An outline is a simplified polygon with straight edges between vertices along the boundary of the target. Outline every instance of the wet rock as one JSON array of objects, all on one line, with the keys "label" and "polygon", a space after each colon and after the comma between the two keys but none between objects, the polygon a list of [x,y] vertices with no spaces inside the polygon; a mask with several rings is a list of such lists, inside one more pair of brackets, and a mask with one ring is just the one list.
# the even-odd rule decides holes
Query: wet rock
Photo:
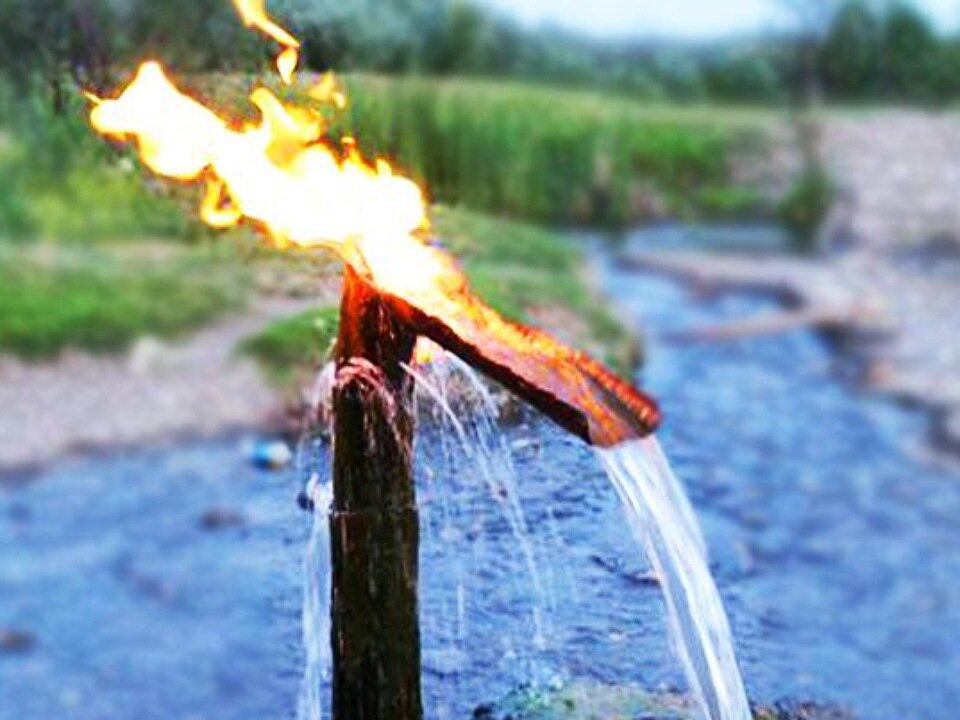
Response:
[{"label": "wet rock", "polygon": [[478,706],[473,710],[472,717],[476,720],[484,720],[495,717],[496,707],[492,704],[486,703]]},{"label": "wet rock", "polygon": [[246,524],[246,520],[242,513],[236,510],[229,508],[210,508],[201,515],[200,522],[201,527],[206,530],[215,530],[242,526]]},{"label": "wet rock", "polygon": [[[481,704],[474,709],[472,717],[476,720],[592,720],[596,718],[629,718],[633,720],[693,720],[700,717],[700,712],[690,697],[678,691],[669,689],[650,691],[631,685],[608,685],[591,682],[573,682],[541,689],[526,687],[516,690],[498,702]],[[840,707],[809,701],[781,700],[770,706],[753,705],[751,709],[755,720],[856,720],[850,712]]]},{"label": "wet rock", "polygon": [[780,700],[771,707],[756,706],[752,708],[755,720],[855,720],[855,716],[849,711],[838,706],[822,704],[810,701]]},{"label": "wet rock", "polygon": [[36,637],[28,631],[12,628],[0,628],[0,654],[20,654],[25,653],[33,649],[36,644]]},{"label": "wet rock", "polygon": [[650,692],[634,686],[615,686],[589,682],[575,682],[544,688],[523,687],[511,693],[499,702],[480,705],[474,710],[473,717],[492,720],[586,720],[596,718],[632,718],[650,720],[693,720],[698,714],[686,696],[670,692]]},{"label": "wet rock", "polygon": [[647,571],[634,571],[626,569],[620,560],[611,559],[597,555],[591,555],[591,561],[596,565],[622,578],[632,584],[643,587],[659,587],[660,583],[659,579],[655,573]]}]

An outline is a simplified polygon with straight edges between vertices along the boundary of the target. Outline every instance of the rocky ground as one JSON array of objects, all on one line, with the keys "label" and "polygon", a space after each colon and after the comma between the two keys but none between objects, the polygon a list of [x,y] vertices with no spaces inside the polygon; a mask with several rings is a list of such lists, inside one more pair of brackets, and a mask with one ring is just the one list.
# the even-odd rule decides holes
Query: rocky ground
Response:
[{"label": "rocky ground", "polygon": [[[518,690],[497,703],[480,705],[473,712],[474,720],[584,720],[596,718],[637,718],[643,720],[691,720],[700,716],[700,712],[689,697],[671,692],[653,693],[633,686],[610,686],[597,683],[579,683],[546,690]],[[769,707],[755,706],[752,711],[756,720],[853,720],[853,716],[842,708],[812,703],[786,701]]]},{"label": "rocky ground", "polygon": [[635,266],[679,277],[704,289],[757,290],[774,293],[785,300],[789,309],[771,316],[747,319],[733,326],[697,329],[682,340],[718,341],[742,335],[785,331],[801,325],[825,330],[859,359],[860,379],[868,387],[904,401],[922,404],[935,410],[936,420],[933,439],[939,448],[960,454],[960,312],[960,250],[903,247],[899,249],[864,248],[815,259],[784,255],[753,256],[692,251],[654,251],[635,248],[626,252],[622,260]]},{"label": "rocky ground", "polygon": [[935,113],[916,110],[886,110],[853,115],[828,116],[822,130],[822,155],[838,190],[837,202],[825,228],[826,239],[834,244],[855,243],[872,247],[889,248],[941,239],[960,241],[960,123],[954,113]]},{"label": "rocky ground", "polygon": [[180,436],[213,436],[235,428],[278,426],[285,410],[285,400],[266,380],[253,361],[234,352],[238,342],[273,321],[311,307],[314,300],[276,297],[253,301],[248,312],[225,319],[182,342],[170,344],[151,338],[140,339],[126,355],[105,357],[70,351],[51,363],[27,364],[10,357],[0,356],[0,460],[0,471],[40,465],[51,459],[72,452],[105,447],[122,446]]}]

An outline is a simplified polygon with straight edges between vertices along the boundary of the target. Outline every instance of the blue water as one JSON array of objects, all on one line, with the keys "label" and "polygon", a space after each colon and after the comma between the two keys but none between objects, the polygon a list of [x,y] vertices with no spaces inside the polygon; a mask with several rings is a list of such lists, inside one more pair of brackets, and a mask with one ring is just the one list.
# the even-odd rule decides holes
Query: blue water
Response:
[{"label": "blue water", "polygon": [[[610,270],[609,289],[652,337],[643,382],[661,400],[667,420],[660,439],[691,494],[711,549],[713,568],[730,614],[747,689],[753,699],[803,698],[849,706],[864,720],[952,717],[960,698],[960,476],[924,458],[925,416],[858,393],[843,381],[844,362],[818,337],[805,331],[719,344],[672,346],[655,337],[668,331],[770,309],[770,301],[745,295],[695,296],[671,282]],[[293,718],[304,657],[301,645],[302,558],[311,520],[294,505],[302,472],[267,473],[248,468],[236,439],[160,447],[60,463],[37,475],[0,485],[0,627],[26,631],[35,642],[18,652],[0,650],[0,720],[239,719]],[[425,690],[433,717],[467,717],[475,705],[497,699],[524,681],[547,683],[586,679],[665,688],[683,683],[667,641],[659,592],[627,530],[614,493],[588,449],[534,418],[507,427],[503,441],[512,445],[517,485],[490,480],[461,459],[450,435],[424,426],[418,447],[424,542],[421,555]],[[237,526],[205,528],[200,518],[212,508],[229,509],[244,518]],[[521,520],[504,511],[510,496],[520,501]]]}]

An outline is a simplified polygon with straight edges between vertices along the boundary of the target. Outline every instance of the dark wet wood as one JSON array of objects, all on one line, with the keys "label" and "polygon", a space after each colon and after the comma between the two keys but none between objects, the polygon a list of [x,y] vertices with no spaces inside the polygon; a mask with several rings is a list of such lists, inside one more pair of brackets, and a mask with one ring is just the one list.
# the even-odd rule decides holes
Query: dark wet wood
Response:
[{"label": "dark wet wood", "polygon": [[417,334],[428,337],[532,405],[565,429],[593,445],[606,447],[648,435],[656,430],[661,420],[659,409],[654,400],[589,356],[566,346],[544,332],[507,321],[472,294],[466,284],[440,287],[438,294],[423,300],[414,296],[403,297],[380,290],[381,295]]},{"label": "dark wet wood", "polygon": [[333,392],[334,425],[333,506],[331,510],[333,697],[334,720],[421,720],[422,714],[418,612],[418,524],[412,466],[412,419],[410,408],[411,383],[400,364],[410,360],[416,337],[387,300],[362,281],[347,266],[341,309],[341,322],[337,348],[337,376]]}]

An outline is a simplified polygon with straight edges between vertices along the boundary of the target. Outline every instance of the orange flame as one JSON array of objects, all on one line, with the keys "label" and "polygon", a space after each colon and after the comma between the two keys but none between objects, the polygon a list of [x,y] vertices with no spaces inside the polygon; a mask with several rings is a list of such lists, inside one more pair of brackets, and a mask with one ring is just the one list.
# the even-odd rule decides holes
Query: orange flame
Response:
[{"label": "orange flame", "polygon": [[[342,137],[338,147],[323,138],[327,129],[322,115],[315,109],[284,104],[265,87],[257,87],[248,98],[260,113],[259,123],[245,124],[221,116],[179,90],[156,61],[142,64],[131,82],[114,99],[89,95],[91,125],[103,135],[136,141],[142,161],[157,174],[186,182],[201,182],[207,185],[199,214],[211,227],[229,227],[246,218],[262,226],[277,245],[330,248],[367,280],[420,313],[432,339],[460,347],[494,375],[507,375],[536,403],[562,408],[561,424],[595,443],[608,444],[649,431],[659,419],[654,405],[591,360],[560,345],[545,334],[511,324],[472,295],[462,272],[448,255],[420,240],[419,232],[428,226],[425,201],[416,183],[397,175],[386,160],[366,161],[352,138]],[[263,0],[233,0],[246,24],[258,28],[284,46],[276,64],[285,81],[293,82],[300,43],[266,16]],[[315,100],[344,107],[347,101],[332,75],[325,75],[308,93]],[[479,337],[484,339],[485,354],[470,349]]]},{"label": "orange flame", "polygon": [[276,59],[278,73],[286,84],[291,84],[299,61],[299,41],[283,28],[270,19],[265,10],[265,0],[232,0],[246,26],[258,29],[275,40],[285,48]]},{"label": "orange flame", "polygon": [[[135,140],[144,163],[157,174],[183,181],[203,181],[207,187],[200,211],[203,221],[216,228],[229,227],[246,218],[262,225],[278,245],[332,248],[368,274],[376,267],[376,282],[385,282],[388,275],[400,279],[430,273],[429,268],[416,265],[419,252],[399,251],[395,245],[422,246],[413,233],[428,225],[423,195],[414,182],[397,175],[385,160],[365,161],[352,137],[341,138],[342,153],[324,139],[326,127],[320,113],[308,107],[286,105],[264,87],[255,88],[249,99],[260,113],[260,123],[245,126],[221,116],[179,90],[157,62],[145,62],[118,96],[111,99],[94,97],[90,116],[93,127],[104,135]],[[263,0],[233,0],[245,23],[257,28],[286,46],[277,61],[282,75],[293,81],[299,42],[266,15]],[[307,92],[315,99],[344,106],[346,99],[329,73]]]}]

